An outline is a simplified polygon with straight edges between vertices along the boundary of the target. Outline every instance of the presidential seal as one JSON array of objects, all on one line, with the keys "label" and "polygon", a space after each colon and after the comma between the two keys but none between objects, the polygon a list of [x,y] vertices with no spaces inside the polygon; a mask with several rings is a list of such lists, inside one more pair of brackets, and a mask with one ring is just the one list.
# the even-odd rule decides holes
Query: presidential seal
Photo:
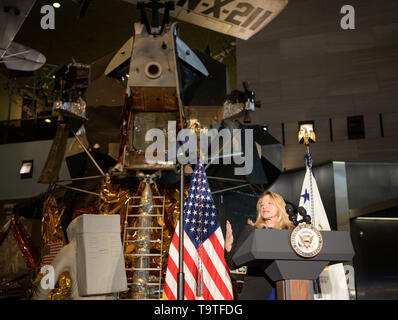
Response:
[{"label": "presidential seal", "polygon": [[296,227],[292,232],[290,238],[291,245],[293,249],[298,255],[302,257],[309,258],[314,257],[319,254],[323,246],[323,239],[321,233],[316,228],[309,224],[303,224]]}]

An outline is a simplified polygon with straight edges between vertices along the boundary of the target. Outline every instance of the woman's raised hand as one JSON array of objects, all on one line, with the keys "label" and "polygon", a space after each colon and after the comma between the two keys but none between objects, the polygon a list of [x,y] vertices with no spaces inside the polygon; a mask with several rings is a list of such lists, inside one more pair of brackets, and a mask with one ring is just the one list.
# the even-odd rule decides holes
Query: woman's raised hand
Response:
[{"label": "woman's raised hand", "polygon": [[226,224],[226,229],[225,244],[225,248],[227,252],[230,252],[232,248],[233,240],[234,240],[233,237],[232,228],[230,223],[227,219]]}]

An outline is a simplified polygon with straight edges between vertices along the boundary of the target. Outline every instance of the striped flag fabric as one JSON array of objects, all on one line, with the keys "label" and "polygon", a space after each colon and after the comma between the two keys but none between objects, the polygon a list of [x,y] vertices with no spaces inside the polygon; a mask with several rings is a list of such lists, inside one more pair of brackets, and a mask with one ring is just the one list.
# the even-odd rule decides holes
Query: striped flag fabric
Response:
[{"label": "striped flag fabric", "polygon": [[64,246],[63,242],[57,242],[55,243],[47,244],[44,249],[44,251],[42,261],[42,265],[50,265],[58,253],[63,247]]},{"label": "striped flag fabric", "polygon": [[[330,231],[331,229],[320,195],[313,172],[311,155],[309,151],[305,157],[306,163],[306,172],[302,187],[299,205],[306,209],[307,213],[311,215],[311,221],[314,227],[320,230]],[[326,267],[321,273],[318,279],[314,281],[315,290],[314,291],[314,300],[349,300],[349,293],[344,270],[343,264],[339,263]]]},{"label": "striped flag fabric", "polygon": [[[183,268],[185,280],[184,289],[184,300],[233,300],[233,295],[232,284],[228,268],[224,258],[224,238],[221,229],[216,210],[203,165],[199,159],[192,176],[188,196],[184,204],[183,222],[184,226],[184,251],[183,255],[184,261],[184,268]],[[177,299],[177,280],[179,269],[179,225],[182,221],[179,221],[172,239],[169,250],[169,258],[165,281],[163,299],[173,300]]]}]

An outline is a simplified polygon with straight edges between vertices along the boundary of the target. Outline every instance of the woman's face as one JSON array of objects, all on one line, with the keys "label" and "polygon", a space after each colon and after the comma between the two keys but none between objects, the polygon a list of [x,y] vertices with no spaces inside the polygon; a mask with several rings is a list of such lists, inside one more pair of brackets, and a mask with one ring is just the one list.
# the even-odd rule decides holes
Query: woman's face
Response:
[{"label": "woman's face", "polygon": [[269,228],[276,228],[276,227],[278,223],[279,213],[277,208],[275,205],[273,200],[271,196],[267,194],[267,195],[263,197],[260,203],[260,213],[261,215],[265,221],[266,226]]}]

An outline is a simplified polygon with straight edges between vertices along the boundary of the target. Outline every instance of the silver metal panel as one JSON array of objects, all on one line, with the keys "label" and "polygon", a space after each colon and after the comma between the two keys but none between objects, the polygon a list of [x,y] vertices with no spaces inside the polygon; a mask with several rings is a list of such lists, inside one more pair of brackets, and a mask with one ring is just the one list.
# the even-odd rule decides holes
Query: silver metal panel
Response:
[{"label": "silver metal panel", "polygon": [[178,37],[176,37],[176,45],[177,49],[178,57],[194,68],[205,76],[206,76],[210,75],[206,68],[201,61],[193,51]]},{"label": "silver metal panel", "polygon": [[113,57],[112,59],[109,63],[104,73],[106,75],[108,75],[117,68],[129,59],[131,58],[132,50],[134,42],[134,36],[133,36],[128,40],[124,43],[124,44],[119,50]]},{"label": "silver metal panel", "polygon": [[333,161],[333,171],[335,198],[336,207],[337,229],[339,230],[346,231],[350,231],[349,211],[348,198],[347,184],[346,173],[346,166],[345,162]]},{"label": "silver metal panel", "polygon": [[174,113],[160,112],[141,112],[135,114],[134,118],[133,127],[133,134],[131,138],[132,144],[135,150],[139,151],[144,153],[147,147],[153,143],[153,141],[145,141],[145,136],[148,130],[156,128],[162,130],[167,138],[168,122],[171,121],[176,121],[176,116]]},{"label": "silver metal panel", "polygon": [[[148,35],[143,25],[139,23],[135,23],[135,37],[133,50],[130,65],[128,85],[130,87],[176,87],[177,83],[176,76],[176,55],[174,37],[175,24],[171,25],[170,30],[159,36]],[[159,71],[151,74],[150,69],[151,66]]]}]

